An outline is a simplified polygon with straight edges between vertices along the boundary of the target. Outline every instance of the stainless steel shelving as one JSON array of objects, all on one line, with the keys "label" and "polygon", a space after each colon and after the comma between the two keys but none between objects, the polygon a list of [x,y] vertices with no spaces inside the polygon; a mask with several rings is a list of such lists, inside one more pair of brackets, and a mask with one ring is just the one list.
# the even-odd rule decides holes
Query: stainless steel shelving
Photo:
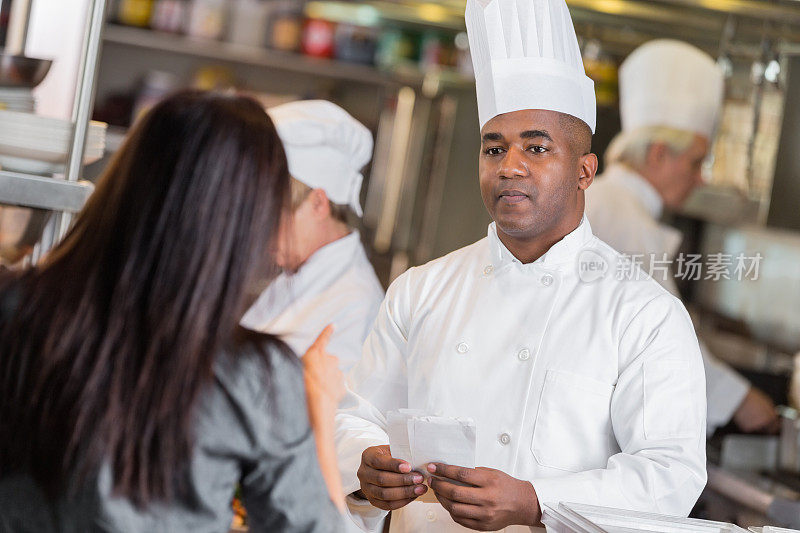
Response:
[{"label": "stainless steel shelving", "polygon": [[77,182],[11,172],[7,171],[0,171],[0,203],[17,206],[75,213],[79,211],[93,191],[95,186],[88,182]]},{"label": "stainless steel shelving", "polygon": [[[800,1],[796,0],[567,0],[579,36],[601,40],[606,52],[623,57],[645,41],[661,37],[681,38],[714,53],[718,51],[719,40],[727,20],[733,18],[737,23],[737,38],[748,46],[743,55],[751,56],[762,38],[783,42],[797,42],[800,32]],[[463,31],[465,27],[463,17],[466,0],[439,0],[435,2],[420,0],[358,0],[358,6],[373,9],[376,17],[388,23],[437,28],[446,31]],[[342,7],[355,5],[355,0],[318,0],[308,5],[320,6],[316,11],[323,11],[324,5],[330,13],[353,16],[354,8],[347,9]]]},{"label": "stainless steel shelving", "polygon": [[312,58],[304,55],[218,41],[198,39],[146,29],[123,26],[115,24],[108,24],[104,36],[104,42],[109,43],[209,59],[325,77],[338,80],[382,86],[397,87],[401,86],[424,87],[432,84],[470,87],[474,86],[474,80],[449,70],[440,70],[423,73],[418,70],[400,68],[390,71],[383,71],[374,67],[329,59]]},{"label": "stainless steel shelving", "polygon": [[91,0],[87,15],[87,24],[84,35],[80,67],[72,113],[72,139],[65,167],[65,180],[37,175],[5,171],[0,171],[0,203],[10,205],[51,210],[57,213],[48,233],[44,236],[35,254],[38,258],[52,245],[57,243],[67,231],[73,214],[79,211],[95,188],[91,183],[78,180],[82,171],[85,147],[97,73],[98,62],[102,38],[107,0]]}]

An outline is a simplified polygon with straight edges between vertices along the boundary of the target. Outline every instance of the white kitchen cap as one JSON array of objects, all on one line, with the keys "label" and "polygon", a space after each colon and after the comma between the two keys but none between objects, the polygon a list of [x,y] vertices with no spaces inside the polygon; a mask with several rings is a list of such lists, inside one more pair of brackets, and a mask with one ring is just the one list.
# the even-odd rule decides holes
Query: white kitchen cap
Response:
[{"label": "white kitchen cap", "polygon": [[661,39],[648,42],[631,53],[621,66],[619,72],[620,105],[623,131],[631,131],[650,126],[663,126],[698,133],[711,140],[716,126],[723,97],[724,77],[722,70],[709,55],[689,44],[675,40]]},{"label": "white kitchen cap", "polygon": [[527,109],[545,109],[572,115],[584,121],[594,133],[596,121],[596,105],[593,81],[586,76],[577,39],[569,12],[564,0],[467,0],[465,19],[475,73],[480,125],[481,129],[489,120],[500,114]]},{"label": "white kitchen cap", "polygon": [[373,141],[370,131],[340,107],[330,102],[321,100],[310,100],[287,103],[268,109],[268,113],[275,125],[285,149],[290,175],[312,188],[324,189],[329,200],[337,204],[350,206],[358,216],[363,216],[359,197],[363,178],[361,171],[372,157]]}]

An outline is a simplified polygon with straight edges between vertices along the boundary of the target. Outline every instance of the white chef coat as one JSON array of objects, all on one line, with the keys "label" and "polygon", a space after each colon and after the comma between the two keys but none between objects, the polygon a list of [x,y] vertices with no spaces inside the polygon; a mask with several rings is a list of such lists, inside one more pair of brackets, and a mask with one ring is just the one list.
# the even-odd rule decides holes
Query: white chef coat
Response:
[{"label": "white chef coat", "polygon": [[[477,427],[476,464],[501,470],[532,483],[542,503],[575,502],[687,516],[705,484],[705,393],[701,359],[691,321],[681,302],[648,277],[638,281],[617,279],[615,263],[621,256],[593,235],[587,219],[537,261],[523,265],[500,242],[493,223],[485,239],[401,275],[390,288],[364,346],[364,355],[348,376],[348,393],[337,417],[337,450],[346,495],[360,488],[356,473],[364,448],[387,443],[385,412],[399,408],[421,409],[436,415],[473,418]],[[391,532],[464,531],[439,504],[414,502],[392,515]],[[578,258],[609,261],[609,274],[593,282],[580,281]],[[383,512],[348,496],[348,509],[368,525]],[[505,531],[529,531],[519,525]]]},{"label": "white chef coat", "polygon": [[[643,269],[647,270],[652,253],[659,262],[665,253],[668,260],[674,260],[682,239],[681,231],[659,222],[663,207],[662,199],[654,187],[644,178],[624,165],[616,164],[609,167],[604,174],[598,177],[586,193],[586,213],[597,236],[624,254],[643,254]],[[707,379],[707,435],[712,435],[716,428],[728,423],[750,388],[750,384],[730,367],[713,356],[706,346],[700,342]],[[654,272],[654,278],[673,294],[679,296],[672,272],[665,276],[657,266]]]},{"label": "white chef coat", "polygon": [[334,332],[328,345],[328,351],[339,358],[341,370],[346,371],[360,358],[363,343],[372,324],[384,295],[383,290],[361,244],[359,231],[353,232],[317,250],[300,268],[295,274],[282,274],[271,283],[241,320],[243,327],[280,336],[299,355],[303,355],[328,324],[334,324]]}]

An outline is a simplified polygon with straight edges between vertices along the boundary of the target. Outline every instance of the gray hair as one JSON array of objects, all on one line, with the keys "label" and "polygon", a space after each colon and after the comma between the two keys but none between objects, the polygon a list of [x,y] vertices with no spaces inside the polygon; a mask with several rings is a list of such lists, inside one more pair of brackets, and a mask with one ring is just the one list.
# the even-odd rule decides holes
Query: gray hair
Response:
[{"label": "gray hair", "polygon": [[[291,207],[292,211],[297,210],[309,195],[313,189],[296,178],[290,177],[291,191]],[[329,200],[332,218],[351,227],[350,219],[356,215],[351,214],[351,209],[348,205],[337,204]]]},{"label": "gray hair", "polygon": [[649,126],[626,132],[621,132],[613,139],[605,153],[605,160],[606,166],[621,163],[633,169],[641,169],[646,163],[647,155],[651,147],[655,144],[664,144],[670,152],[676,155],[684,153],[692,144],[695,134],[689,131],[663,126]]}]

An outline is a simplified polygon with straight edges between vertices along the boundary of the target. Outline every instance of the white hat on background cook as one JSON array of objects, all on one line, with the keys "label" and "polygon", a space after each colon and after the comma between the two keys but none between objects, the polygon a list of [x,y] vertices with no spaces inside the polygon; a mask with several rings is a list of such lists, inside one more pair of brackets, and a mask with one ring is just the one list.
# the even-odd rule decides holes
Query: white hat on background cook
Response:
[{"label": "white hat on background cook", "polygon": [[596,105],[593,81],[586,76],[576,35],[565,0],[467,0],[465,19],[475,73],[480,123],[481,127],[497,115],[527,109],[542,109],[556,111],[574,116],[584,121],[594,133],[596,120]]},{"label": "white hat on background cook", "polygon": [[659,39],[644,44],[631,53],[621,66],[619,72],[620,105],[623,131],[630,131],[649,126],[665,126],[697,133],[711,139],[717,123],[723,98],[724,78],[722,70],[708,54],[687,43],[675,40]]},{"label": "white hat on background cook", "polygon": [[268,113],[274,123],[285,149],[290,175],[310,187],[324,189],[329,200],[337,204],[350,206],[358,216],[362,215],[359,195],[363,178],[361,171],[372,157],[373,141],[370,131],[339,106],[325,100],[308,100],[288,103],[268,109]]}]

